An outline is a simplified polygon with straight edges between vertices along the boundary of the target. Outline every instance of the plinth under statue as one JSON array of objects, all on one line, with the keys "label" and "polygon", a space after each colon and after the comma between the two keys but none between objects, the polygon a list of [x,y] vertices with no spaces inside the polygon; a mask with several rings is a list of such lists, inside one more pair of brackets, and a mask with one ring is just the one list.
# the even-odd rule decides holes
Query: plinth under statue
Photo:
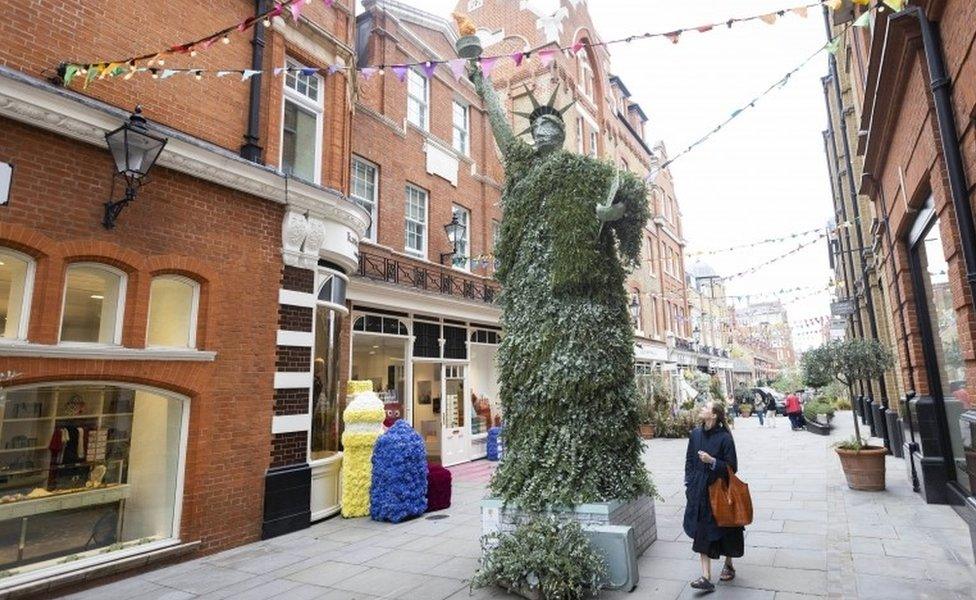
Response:
[{"label": "plinth under statue", "polygon": [[513,134],[491,82],[473,65],[471,77],[488,110],[495,138],[503,154],[506,177],[502,200],[504,215],[496,249],[505,335],[499,351],[500,395],[505,417],[505,453],[490,485],[497,499],[527,511],[551,510],[598,502],[631,502],[654,493],[643,463],[634,372],[634,339],[624,284],[628,270],[639,263],[644,225],[649,217],[647,188],[640,180],[606,162],[565,151],[564,109],[555,108],[556,91],[544,105],[530,92],[533,111],[517,114],[528,119],[532,145]]}]

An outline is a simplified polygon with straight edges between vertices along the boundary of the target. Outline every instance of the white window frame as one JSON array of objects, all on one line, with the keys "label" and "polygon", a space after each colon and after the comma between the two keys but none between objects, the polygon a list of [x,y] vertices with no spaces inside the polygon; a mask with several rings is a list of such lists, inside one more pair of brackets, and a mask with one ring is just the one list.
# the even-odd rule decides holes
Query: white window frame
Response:
[{"label": "white window frame", "polygon": [[584,119],[582,116],[577,116],[577,150],[578,154],[583,155],[585,154],[585,150],[584,143],[585,136]]},{"label": "white window frame", "polygon": [[[470,106],[456,99],[452,101],[452,147],[457,151],[466,156],[470,155]],[[459,127],[456,117],[456,111],[459,107],[463,112],[463,127]],[[460,136],[461,140],[461,147],[458,148],[456,136]]]},{"label": "white window frame", "polygon": [[[407,184],[405,188],[404,223],[404,251],[409,254],[426,259],[428,252],[428,232],[429,210],[430,200],[428,191],[412,184]],[[410,218],[409,213],[409,202],[412,200],[411,191],[417,192],[422,195],[424,202],[424,209],[423,222]],[[408,246],[407,223],[419,224],[422,228],[422,249],[416,249]]]},{"label": "white window frame", "polygon": [[[317,98],[314,100],[303,94],[293,89],[287,85],[287,73],[282,79],[282,88],[283,92],[280,118],[281,122],[279,144],[279,167],[283,172],[284,140],[284,127],[285,111],[287,102],[293,103],[298,109],[302,109],[314,115],[316,120],[315,131],[315,147],[313,184],[321,184],[321,175],[323,143],[323,132],[325,84],[324,78],[317,74],[309,76],[318,80],[317,91]],[[287,69],[307,68],[293,59],[288,58],[285,65]]]},{"label": "white window frame", "polygon": [[[471,267],[471,261],[469,257],[471,256],[471,210],[459,204],[452,204],[452,216],[459,215],[458,222],[465,226],[462,240],[463,246],[463,250],[459,249],[462,255],[466,257],[463,263],[457,266],[452,259],[452,265],[454,269],[465,271],[470,271]],[[464,220],[460,219],[460,215],[464,215]]]},{"label": "white window frame", "polygon": [[598,149],[598,133],[594,130],[589,131],[589,142],[590,146],[589,151],[589,155],[596,158]]},{"label": "white window frame", "polygon": [[365,210],[366,207],[361,204],[360,201],[370,202],[373,205],[370,211],[371,222],[369,234],[365,238],[373,241],[377,241],[377,235],[379,192],[379,166],[357,155],[353,155],[350,182],[355,177],[355,164],[359,163],[373,169],[373,198],[369,199],[361,198],[353,193],[353,186],[350,184],[350,197]]},{"label": "white window frame", "polygon": [[[127,274],[119,269],[103,263],[89,261],[72,263],[67,266],[63,281],[62,304],[58,330],[58,345],[88,347],[97,346],[101,347],[112,346],[120,346],[122,342],[122,334],[127,288]],[[119,282],[118,298],[115,317],[115,325],[112,343],[63,341],[61,339],[68,287],[68,276],[71,269],[80,267],[89,267],[107,271],[120,277]]]},{"label": "white window frame", "polygon": [[[198,318],[199,310],[200,283],[188,277],[174,274],[162,274],[153,277],[150,281],[150,294],[147,313],[146,342],[146,348],[160,348],[189,349],[193,350],[197,349]],[[149,344],[149,325],[152,319],[152,283],[158,279],[170,279],[190,286],[192,294],[189,321],[189,329],[187,341],[187,346],[158,346]]]},{"label": "white window frame", "polygon": [[595,83],[595,73],[593,68],[589,62],[589,56],[585,51],[581,51],[578,56],[580,83],[579,88],[586,98],[592,100],[594,95]]},{"label": "white window frame", "polygon": [[[424,131],[429,131],[430,119],[430,80],[422,73],[418,69],[410,68],[407,74],[407,112],[406,116],[407,122]],[[423,82],[424,99],[420,99],[411,93],[410,83],[417,78]],[[421,111],[418,111],[423,122],[421,123],[416,123],[410,119],[410,106],[411,102],[415,102],[419,103]]]},{"label": "white window frame", "polygon": [[34,258],[28,255],[8,247],[0,246],[0,257],[7,255],[19,260],[25,261],[27,265],[25,276],[20,318],[20,322],[18,323],[16,335],[12,338],[8,338],[0,337],[0,344],[20,342],[27,340],[27,334],[28,330],[36,267],[36,262]]}]

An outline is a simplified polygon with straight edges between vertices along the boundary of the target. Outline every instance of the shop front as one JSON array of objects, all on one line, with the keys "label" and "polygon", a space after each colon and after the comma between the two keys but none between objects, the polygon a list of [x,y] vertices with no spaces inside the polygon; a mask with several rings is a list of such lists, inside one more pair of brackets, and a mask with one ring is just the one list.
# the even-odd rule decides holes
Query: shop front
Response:
[{"label": "shop front", "polygon": [[352,314],[351,353],[349,377],[355,380],[370,380],[386,407],[388,425],[398,419],[407,420],[424,439],[429,461],[448,466],[486,456],[486,438],[489,427],[501,423],[495,362],[500,333],[494,326],[370,308],[356,305]]},{"label": "shop front", "polygon": [[0,396],[0,574],[23,582],[36,574],[50,575],[103,562],[107,552],[117,559],[178,542],[189,406],[186,398],[151,388],[101,382],[62,382],[9,388]]}]

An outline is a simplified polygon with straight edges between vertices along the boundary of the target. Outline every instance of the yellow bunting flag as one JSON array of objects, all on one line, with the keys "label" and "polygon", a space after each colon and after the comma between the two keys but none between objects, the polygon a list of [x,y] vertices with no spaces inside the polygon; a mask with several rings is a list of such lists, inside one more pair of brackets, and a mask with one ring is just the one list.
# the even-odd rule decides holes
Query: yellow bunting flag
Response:
[{"label": "yellow bunting flag", "polygon": [[866,27],[870,25],[871,12],[865,12],[856,19],[853,24],[853,27]]},{"label": "yellow bunting flag", "polygon": [[833,11],[836,11],[840,9],[843,3],[843,0],[827,0],[826,4],[829,9]]},{"label": "yellow bunting flag", "polygon": [[896,12],[901,11],[904,6],[904,0],[883,0],[883,3],[887,6],[892,10]]}]

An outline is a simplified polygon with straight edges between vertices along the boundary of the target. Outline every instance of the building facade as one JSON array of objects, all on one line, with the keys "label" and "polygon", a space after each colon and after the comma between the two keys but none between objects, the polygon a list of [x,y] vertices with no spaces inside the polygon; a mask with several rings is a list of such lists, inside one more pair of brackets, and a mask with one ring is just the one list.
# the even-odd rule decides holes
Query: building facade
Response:
[{"label": "building facade", "polygon": [[[504,176],[485,113],[474,87],[466,78],[456,79],[445,64],[428,73],[422,68],[409,69],[401,83],[391,73],[360,82],[354,119],[351,196],[373,215],[372,226],[360,243],[359,269],[350,278],[348,297],[349,316],[340,361],[341,377],[372,380],[392,416],[405,417],[424,438],[430,460],[448,465],[486,456],[487,429],[502,423],[495,360],[500,337],[500,310],[495,302],[499,289],[491,276],[495,268],[493,249],[501,219],[501,187]],[[359,64],[390,65],[456,58],[454,25],[443,18],[395,1],[366,1],[365,10],[357,19]],[[461,227],[453,240],[445,227],[454,223]]]},{"label": "building facade", "polygon": [[[277,17],[195,47],[173,52],[174,23],[192,22],[195,31],[217,31],[254,15],[255,3],[229,0],[215,3],[143,3],[137,14],[124,2],[89,2],[46,6],[44,19],[27,13],[0,37],[0,169],[10,190],[0,205],[0,371],[14,371],[0,394],[0,594],[58,589],[60,594],[98,575],[191,553],[208,553],[309,525],[310,445],[317,433],[312,421],[313,339],[330,333],[312,322],[316,304],[346,306],[339,286],[327,283],[358,267],[357,244],[369,225],[369,214],[347,198],[351,114],[348,66],[352,63],[353,7],[349,0],[306,6],[299,19]],[[105,134],[123,125],[136,105],[141,105],[149,133],[165,143],[145,184],[108,229],[104,202],[122,197],[128,183],[119,177]],[[66,73],[63,60],[113,60],[156,46],[169,68],[239,69],[237,77],[214,77],[212,73],[136,70],[79,76],[67,87],[43,78]],[[97,36],[66,35],[64,22],[74,31],[100,32]],[[267,70],[242,82],[241,69]],[[116,34],[128,29],[141,32],[137,39]]]},{"label": "building facade", "polygon": [[[972,352],[976,331],[973,302],[976,277],[976,236],[973,216],[974,192],[970,182],[976,180],[976,125],[972,119],[976,106],[976,59],[972,54],[976,8],[971,2],[929,0],[911,3],[898,12],[887,10],[873,12],[869,26],[846,33],[831,68],[837,112],[848,117],[840,122],[850,153],[861,161],[860,167],[839,163],[849,176],[861,175],[844,193],[870,203],[871,211],[860,212],[864,252],[873,259],[862,270],[871,280],[871,262],[878,283],[862,283],[860,289],[880,288],[873,299],[875,312],[884,309],[890,332],[888,344],[898,357],[898,377],[886,384],[889,408],[899,404],[900,426],[885,429],[892,447],[904,431],[905,454],[919,490],[927,502],[951,504],[976,533],[976,449],[972,444],[976,414],[971,391],[976,383],[976,358]],[[828,29],[845,25],[863,9],[847,4],[827,15]],[[906,392],[896,401],[895,381]],[[875,221],[867,231],[862,228],[870,214]],[[863,335],[885,339],[874,335],[869,322]],[[847,239],[843,253],[847,254],[851,242]],[[855,322],[855,336],[862,333]]]},{"label": "building facade", "polygon": [[[673,177],[668,169],[660,167],[669,159],[663,143],[651,144],[645,139],[646,114],[632,96],[622,78],[614,74],[607,47],[596,45],[601,41],[585,3],[563,0],[554,14],[539,13],[531,4],[505,0],[460,0],[455,10],[469,15],[477,27],[487,55],[530,51],[535,54],[517,67],[509,61],[499,61],[490,75],[507,109],[514,131],[522,131],[528,123],[515,113],[530,111],[532,94],[542,103],[552,97],[559,108],[573,103],[563,115],[567,126],[565,149],[610,161],[648,181],[652,217],[645,230],[646,242],[641,265],[631,274],[628,284],[636,340],[635,355],[638,373],[661,371],[674,374],[679,368],[694,368],[699,361],[691,346],[691,330],[684,265],[684,246],[680,208],[675,194]],[[556,52],[546,65],[539,59],[538,50],[564,48],[576,45],[581,49],[577,52]]]},{"label": "building facade", "polygon": [[713,268],[700,260],[688,268],[688,294],[692,333],[692,340],[698,352],[698,368],[717,377],[721,384],[721,389],[724,397],[731,398],[734,390],[734,363],[730,354],[733,344],[733,310],[728,302],[723,279]]}]

